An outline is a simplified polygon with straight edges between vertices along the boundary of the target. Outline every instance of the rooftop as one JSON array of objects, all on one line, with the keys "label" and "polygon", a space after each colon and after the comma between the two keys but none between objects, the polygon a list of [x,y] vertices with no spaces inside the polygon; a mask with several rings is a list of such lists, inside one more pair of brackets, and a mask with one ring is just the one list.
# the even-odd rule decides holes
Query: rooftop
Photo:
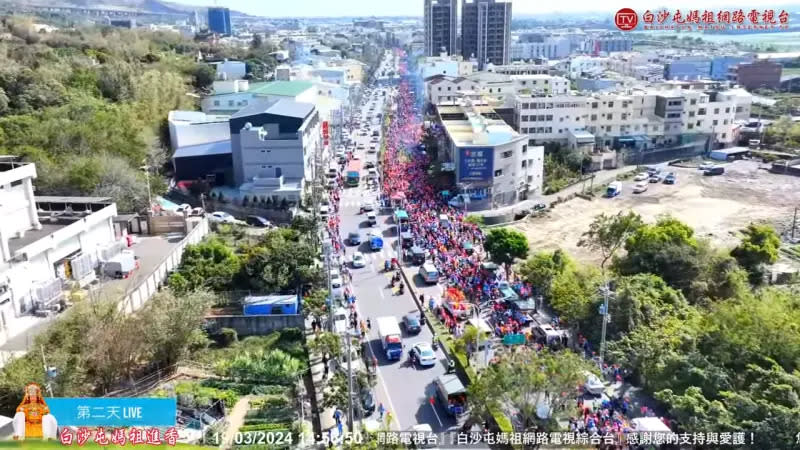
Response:
[{"label": "rooftop", "polygon": [[492,146],[503,145],[521,139],[526,139],[526,136],[520,135],[504,122],[491,107],[471,105],[440,106],[438,110],[441,121],[448,135],[455,145],[459,147],[477,145]]},{"label": "rooftop", "polygon": [[302,103],[287,99],[280,100],[265,101],[257,101],[239,111],[231,116],[232,119],[242,118],[259,114],[268,114],[292,117],[305,119],[314,111],[315,107],[312,103]]},{"label": "rooftop", "polygon": [[173,157],[173,159],[178,158],[192,157],[225,154],[231,154],[231,140],[225,140],[224,141],[220,141],[181,147],[175,150]]},{"label": "rooftop", "polygon": [[258,95],[269,95],[295,97],[310,89],[313,89],[313,83],[306,81],[274,81],[267,83],[256,83],[251,86],[248,92]]}]

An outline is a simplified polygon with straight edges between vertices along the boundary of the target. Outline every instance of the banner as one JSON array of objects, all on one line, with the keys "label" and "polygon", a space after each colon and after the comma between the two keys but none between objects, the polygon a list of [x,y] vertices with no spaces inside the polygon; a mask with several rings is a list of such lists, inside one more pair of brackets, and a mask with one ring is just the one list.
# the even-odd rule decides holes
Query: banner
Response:
[{"label": "banner", "polygon": [[458,165],[457,182],[461,183],[466,182],[489,182],[493,176],[494,148],[491,147],[487,148],[458,148]]}]

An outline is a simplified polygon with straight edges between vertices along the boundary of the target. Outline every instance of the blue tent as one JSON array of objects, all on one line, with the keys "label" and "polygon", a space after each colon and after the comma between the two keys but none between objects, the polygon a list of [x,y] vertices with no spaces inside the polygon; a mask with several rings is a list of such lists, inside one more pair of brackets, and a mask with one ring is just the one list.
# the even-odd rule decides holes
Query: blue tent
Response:
[{"label": "blue tent", "polygon": [[299,304],[298,295],[288,295],[249,296],[243,300],[243,315],[287,315],[298,314]]}]

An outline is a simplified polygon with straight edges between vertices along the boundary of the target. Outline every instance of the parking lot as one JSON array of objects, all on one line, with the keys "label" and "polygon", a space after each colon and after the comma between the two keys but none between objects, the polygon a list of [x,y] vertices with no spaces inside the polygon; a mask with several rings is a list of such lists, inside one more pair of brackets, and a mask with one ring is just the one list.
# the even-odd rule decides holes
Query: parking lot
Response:
[{"label": "parking lot", "polygon": [[577,246],[582,233],[586,232],[595,216],[602,213],[615,214],[620,211],[633,210],[650,223],[662,215],[669,214],[693,227],[697,236],[709,238],[714,245],[732,247],[738,242],[737,231],[752,222],[773,224],[780,234],[790,229],[794,208],[800,205],[800,177],[772,174],[761,168],[759,162],[744,160],[725,164],[725,174],[718,176],[705,176],[697,169],[670,167],[664,170],[676,172],[677,182],[673,185],[650,183],[646,192],[633,193],[634,180],[623,181],[622,193],[614,198],[597,198],[591,201],[579,198],[557,205],[544,216],[529,219],[513,226],[525,233],[533,250],[562,248],[581,261],[597,262],[597,255]]}]

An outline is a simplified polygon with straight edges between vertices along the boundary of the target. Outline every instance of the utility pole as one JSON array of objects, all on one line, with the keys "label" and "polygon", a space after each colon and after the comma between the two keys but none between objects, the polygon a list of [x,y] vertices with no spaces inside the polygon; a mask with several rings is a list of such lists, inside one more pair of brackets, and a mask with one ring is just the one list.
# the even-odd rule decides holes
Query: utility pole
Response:
[{"label": "utility pole", "polygon": [[332,291],[330,254],[331,250],[331,243],[323,242],[323,247],[325,259],[325,267],[327,279],[328,297],[330,303],[328,306],[328,327],[331,332],[335,331],[334,330],[334,326],[333,311],[334,301]]},{"label": "utility pole", "polygon": [[607,280],[604,280],[603,290],[604,300],[600,313],[602,317],[601,340],[599,355],[599,364],[602,369],[606,347],[606,338],[607,324],[610,318],[609,313],[610,287]]},{"label": "utility pole", "polygon": [[798,207],[796,207],[794,211],[794,215],[792,224],[791,237],[792,242],[794,242],[795,237],[795,233],[797,222],[798,211]]},{"label": "utility pole", "polygon": [[349,331],[345,335],[346,341],[347,356],[348,386],[347,392],[348,398],[348,431],[352,433],[353,431],[354,420],[353,413],[353,376],[351,360],[351,343],[352,337]]},{"label": "utility pole", "polygon": [[45,378],[47,381],[46,387],[50,397],[54,397],[53,393],[51,381],[51,370],[47,364],[45,354],[44,347],[43,344],[40,348],[41,353],[43,362],[43,366],[45,373]]}]

